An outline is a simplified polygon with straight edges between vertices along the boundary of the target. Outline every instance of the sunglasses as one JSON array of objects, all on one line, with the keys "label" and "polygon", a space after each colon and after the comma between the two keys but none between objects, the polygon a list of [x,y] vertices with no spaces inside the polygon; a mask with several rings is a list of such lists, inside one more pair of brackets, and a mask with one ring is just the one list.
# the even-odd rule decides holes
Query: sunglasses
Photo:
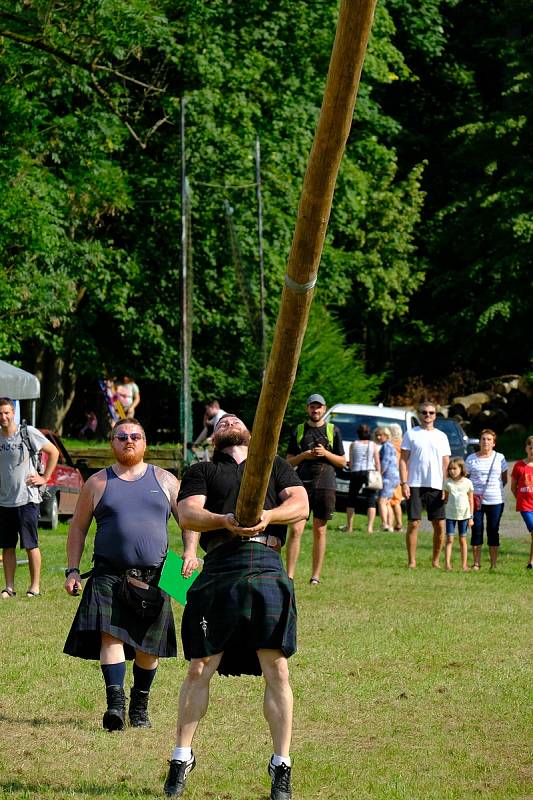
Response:
[{"label": "sunglasses", "polygon": [[124,442],[130,439],[135,442],[140,440],[144,438],[142,433],[138,432],[134,432],[130,434],[128,433],[121,433],[114,435],[113,439],[118,439],[119,441]]},{"label": "sunglasses", "polygon": [[424,411],[420,412],[422,416],[433,416],[437,413],[434,411]]}]

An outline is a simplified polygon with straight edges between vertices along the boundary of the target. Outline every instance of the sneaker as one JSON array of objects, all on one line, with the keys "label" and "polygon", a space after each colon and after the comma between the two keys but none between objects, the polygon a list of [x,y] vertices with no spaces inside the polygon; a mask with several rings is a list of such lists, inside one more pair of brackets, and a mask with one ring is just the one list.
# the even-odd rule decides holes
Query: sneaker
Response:
[{"label": "sneaker", "polygon": [[268,766],[268,772],[272,780],[270,800],[291,800],[292,796],[291,781],[291,768],[285,764],[274,766],[271,759]]},{"label": "sneaker", "polygon": [[152,726],[148,716],[148,706],[149,692],[140,690],[139,690],[134,687],[131,690],[129,707],[128,712],[129,720],[132,727],[150,728]]},{"label": "sneaker", "polygon": [[181,796],[185,788],[186,781],[189,774],[194,768],[196,764],[195,758],[193,753],[191,760],[187,762],[173,759],[168,762],[170,766],[168,775],[164,785],[164,791],[167,796],[177,797]]},{"label": "sneaker", "polygon": [[107,709],[103,716],[103,728],[109,731],[122,731],[125,727],[126,699],[124,689],[120,686],[116,685],[106,686],[107,704]]}]

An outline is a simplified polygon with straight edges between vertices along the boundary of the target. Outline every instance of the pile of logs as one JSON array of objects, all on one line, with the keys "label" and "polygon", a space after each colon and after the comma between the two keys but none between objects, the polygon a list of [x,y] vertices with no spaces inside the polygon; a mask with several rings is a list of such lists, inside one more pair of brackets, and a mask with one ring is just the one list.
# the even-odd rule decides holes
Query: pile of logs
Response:
[{"label": "pile of logs", "polygon": [[[447,416],[456,418],[471,436],[478,436],[482,429],[491,428],[498,434],[515,432],[524,434],[531,430],[533,419],[533,383],[517,375],[508,375],[482,382],[477,392],[464,396],[453,397],[447,409]],[[441,411],[446,412],[446,408],[441,406]]]}]

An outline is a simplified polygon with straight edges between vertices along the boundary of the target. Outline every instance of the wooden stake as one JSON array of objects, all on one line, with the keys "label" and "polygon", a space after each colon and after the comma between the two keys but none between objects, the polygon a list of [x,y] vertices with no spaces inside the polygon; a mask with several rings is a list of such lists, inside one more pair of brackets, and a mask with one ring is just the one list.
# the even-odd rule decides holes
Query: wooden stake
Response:
[{"label": "wooden stake", "polygon": [[236,508],[236,517],[244,528],[255,524],[261,515],[273,461],[277,451],[279,436],[289,396],[294,382],[328,223],[336,179],[350,129],[365,54],[377,0],[342,0],[321,111],[305,176],[296,224],[273,342],[255,418],[248,456]]}]

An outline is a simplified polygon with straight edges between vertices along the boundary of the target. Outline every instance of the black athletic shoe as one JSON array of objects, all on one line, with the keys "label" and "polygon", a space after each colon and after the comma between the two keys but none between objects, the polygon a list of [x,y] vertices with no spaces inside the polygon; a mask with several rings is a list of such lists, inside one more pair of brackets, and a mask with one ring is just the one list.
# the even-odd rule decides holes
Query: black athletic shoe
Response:
[{"label": "black athletic shoe", "polygon": [[117,685],[106,686],[107,704],[107,709],[103,716],[103,727],[109,731],[122,731],[125,727],[126,701],[125,693],[122,687]]},{"label": "black athletic shoe", "polygon": [[151,728],[151,723],[148,716],[148,706],[149,692],[140,690],[139,690],[134,687],[131,690],[128,714],[130,723],[132,727]]},{"label": "black athletic shoe", "polygon": [[194,753],[190,761],[181,761],[173,759],[169,761],[169,772],[164,785],[164,791],[167,796],[177,797],[181,796],[185,788],[186,781],[189,774],[194,768],[196,764]]},{"label": "black athletic shoe", "polygon": [[272,780],[270,800],[291,800],[292,796],[291,781],[291,768],[285,764],[274,766],[270,760],[268,767],[268,772]]}]

